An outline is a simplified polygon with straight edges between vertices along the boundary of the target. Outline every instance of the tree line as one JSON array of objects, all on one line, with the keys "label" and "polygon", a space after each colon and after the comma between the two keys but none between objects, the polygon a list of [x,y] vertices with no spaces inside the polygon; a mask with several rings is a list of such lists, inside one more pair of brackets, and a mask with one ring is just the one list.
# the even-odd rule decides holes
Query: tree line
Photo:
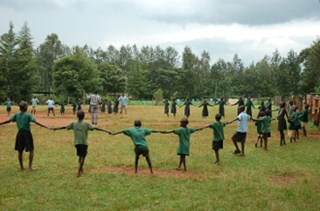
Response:
[{"label": "tree line", "polygon": [[160,93],[166,98],[178,97],[183,98],[225,97],[246,96],[256,97],[301,95],[319,90],[320,84],[320,38],[316,39],[311,45],[298,53],[291,49],[284,58],[276,49],[271,56],[266,55],[259,62],[253,62],[246,68],[239,56],[235,54],[232,61],[226,61],[220,57],[214,64],[208,51],[203,51],[200,56],[193,53],[191,48],[186,46],[181,54],[173,47],[162,48],[158,46],[143,46],[139,48],[135,45],[123,45],[118,49],[111,44],[105,49],[100,48],[94,49],[86,45],[82,47],[78,46],[67,46],[62,43],[57,34],[53,33],[47,36],[44,42],[35,48],[32,40],[32,36],[28,24],[24,24],[19,32],[15,33],[13,23],[10,22],[8,32],[1,35],[0,42],[0,99],[8,97],[16,101],[23,99],[29,100],[33,92],[53,93],[61,99],[68,97],[78,98],[96,90],[101,94],[126,92],[135,99],[151,99],[155,93]]}]

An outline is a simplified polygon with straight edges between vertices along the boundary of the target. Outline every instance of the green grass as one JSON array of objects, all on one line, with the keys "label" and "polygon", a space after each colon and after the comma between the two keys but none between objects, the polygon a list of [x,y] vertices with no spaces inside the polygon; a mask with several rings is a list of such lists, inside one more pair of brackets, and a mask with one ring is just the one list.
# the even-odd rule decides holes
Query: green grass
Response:
[{"label": "green grass", "polygon": [[[111,136],[95,131],[89,133],[89,152],[85,165],[85,174],[80,178],[76,178],[78,164],[71,131],[49,131],[32,124],[32,131],[35,142],[35,151],[34,166],[37,170],[33,172],[19,171],[17,156],[17,152],[13,150],[17,130],[14,124],[0,126],[0,176],[1,180],[0,191],[0,210],[7,210],[320,210],[320,181],[320,158],[319,154],[320,142],[318,129],[308,128],[310,136],[292,144],[288,143],[285,147],[278,147],[279,135],[276,129],[277,122],[272,122],[272,136],[269,142],[269,151],[265,152],[260,148],[255,148],[256,130],[254,123],[250,122],[246,148],[246,154],[244,158],[232,155],[234,148],[230,139],[236,128],[236,123],[229,125],[225,128],[225,148],[220,151],[222,163],[218,166],[213,164],[214,160],[214,154],[211,148],[212,130],[208,129],[193,134],[191,138],[191,153],[187,160],[188,172],[175,172],[179,159],[176,153],[178,138],[173,134],[153,134],[147,137],[150,149],[150,156],[155,169],[153,177],[147,173],[147,165],[144,159],[140,160],[138,174],[134,174],[133,164],[134,158],[133,145],[130,139],[123,135]],[[128,109],[128,115],[107,116],[100,116],[100,128],[116,131],[132,126],[134,119],[141,119],[144,127],[156,129],[172,129],[179,126],[179,120],[182,116],[184,110],[179,108],[177,118],[163,116],[163,106],[133,106]],[[201,119],[201,108],[192,107],[189,126],[202,126],[212,121],[214,115],[217,111],[217,107],[209,108],[210,116],[206,119]],[[227,120],[235,119],[235,107],[226,106]],[[56,119],[48,118],[54,126],[61,126],[62,117],[57,115]],[[7,118],[4,114],[5,107],[0,107],[1,114],[1,121]],[[41,113],[37,116],[38,121],[45,120],[45,114]],[[68,112],[66,116],[72,122],[75,118]],[[90,116],[86,115],[86,120],[90,121]],[[27,153],[24,159],[27,165]],[[39,107],[43,112],[46,107]]]}]

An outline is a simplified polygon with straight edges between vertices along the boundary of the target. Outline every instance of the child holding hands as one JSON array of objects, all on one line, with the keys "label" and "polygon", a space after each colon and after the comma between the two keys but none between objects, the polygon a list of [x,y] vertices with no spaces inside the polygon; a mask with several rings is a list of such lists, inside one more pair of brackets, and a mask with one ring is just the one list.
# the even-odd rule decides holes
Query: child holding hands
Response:
[{"label": "child holding hands", "polygon": [[74,132],[74,143],[77,153],[78,158],[79,156],[79,166],[78,170],[77,177],[81,177],[84,172],[83,169],[84,161],[85,163],[85,158],[87,154],[88,144],[87,137],[88,139],[88,131],[91,130],[96,130],[104,132],[111,134],[111,132],[106,130],[95,127],[88,123],[83,121],[85,116],[85,114],[82,110],[78,110],[77,113],[78,121],[70,123],[69,125],[61,127],[53,128],[51,129],[55,130],[59,130],[64,129],[71,130],[71,128]]},{"label": "child holding hands", "polygon": [[188,128],[187,126],[189,122],[187,118],[182,118],[180,121],[180,128],[168,131],[164,131],[161,133],[173,133],[179,136],[179,144],[177,150],[177,155],[181,156],[180,157],[180,161],[177,170],[181,170],[181,166],[183,165],[185,171],[187,170],[186,165],[186,156],[189,156],[190,146],[190,135],[195,132],[199,130],[201,130],[204,128],[198,128],[198,129],[190,127]]},{"label": "child holding hands", "polygon": [[7,124],[11,122],[16,122],[18,128],[18,132],[16,138],[15,148],[18,152],[18,158],[21,170],[24,170],[23,159],[23,151],[29,152],[29,170],[32,171],[32,165],[34,154],[34,147],[33,138],[30,127],[30,122],[33,122],[38,125],[45,128],[49,128],[48,127],[36,121],[36,119],[29,113],[27,113],[28,106],[28,102],[22,101],[19,105],[20,112],[15,114],[8,120],[0,123],[0,125]]},{"label": "child holding hands", "polygon": [[135,120],[134,123],[134,127],[130,128],[114,133],[112,134],[115,135],[123,133],[125,135],[129,136],[132,140],[135,146],[135,173],[137,173],[138,167],[138,163],[140,155],[142,155],[145,157],[149,167],[151,175],[152,174],[153,174],[152,166],[149,154],[149,150],[147,140],[146,142],[145,136],[149,135],[152,133],[161,132],[163,131],[158,131],[145,128],[141,127],[142,125],[141,121],[139,120]]}]

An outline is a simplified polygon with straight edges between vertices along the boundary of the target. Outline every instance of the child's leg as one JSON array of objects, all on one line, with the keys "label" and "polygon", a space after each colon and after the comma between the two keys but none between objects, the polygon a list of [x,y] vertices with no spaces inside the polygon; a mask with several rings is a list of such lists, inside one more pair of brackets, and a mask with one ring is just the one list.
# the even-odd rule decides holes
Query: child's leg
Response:
[{"label": "child's leg", "polygon": [[32,164],[34,155],[33,151],[30,151],[29,156],[29,170],[34,170],[32,168]]},{"label": "child's leg", "polygon": [[268,143],[268,138],[266,135],[264,138],[264,150],[268,151],[266,150],[268,150],[267,141]]},{"label": "child's leg", "polygon": [[216,161],[213,163],[215,164],[219,163],[220,159],[219,161],[219,149],[215,150],[214,150],[216,158]]},{"label": "child's leg", "polygon": [[18,157],[20,168],[20,170],[24,170],[23,161],[23,151],[19,151],[18,153]]},{"label": "child's leg", "polygon": [[79,156],[79,164],[78,175],[76,176],[80,177],[83,173],[83,167],[85,159],[85,157]]},{"label": "child's leg", "polygon": [[180,155],[180,159],[178,169],[176,170],[180,170],[181,168],[181,167],[183,160],[182,156],[184,155]]},{"label": "child's leg", "polygon": [[146,158],[146,160],[148,164],[150,171],[151,174],[153,174],[152,166],[151,161],[149,155],[147,155]]},{"label": "child's leg", "polygon": [[186,165],[186,156],[184,155],[182,155],[182,163],[184,167],[184,171],[186,171],[187,170]]},{"label": "child's leg", "polygon": [[262,147],[263,137],[264,136],[260,135],[260,147]]},{"label": "child's leg", "polygon": [[239,155],[244,156],[245,154],[245,141],[241,141],[241,154]]},{"label": "child's leg", "polygon": [[298,141],[299,139],[299,129],[296,130],[296,135],[295,136]]},{"label": "child's leg", "polygon": [[233,153],[237,154],[241,152],[239,148],[236,140],[233,140],[234,145],[236,148],[235,152]]},{"label": "child's leg", "polygon": [[135,159],[135,172],[136,174],[138,169],[138,165],[139,157],[141,155],[136,154]]},{"label": "child's leg", "polygon": [[305,125],[303,125],[302,128],[304,137],[307,137],[307,133]]}]

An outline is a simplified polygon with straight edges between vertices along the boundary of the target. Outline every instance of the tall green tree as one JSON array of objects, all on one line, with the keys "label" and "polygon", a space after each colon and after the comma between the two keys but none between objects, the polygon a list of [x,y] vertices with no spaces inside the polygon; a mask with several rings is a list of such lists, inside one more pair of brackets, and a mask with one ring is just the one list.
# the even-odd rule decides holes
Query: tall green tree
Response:
[{"label": "tall green tree", "polygon": [[302,93],[311,93],[315,91],[315,88],[320,86],[320,79],[319,75],[320,71],[320,39],[317,39],[313,44],[311,47],[305,49],[300,53],[299,58],[301,64],[303,64],[303,70],[301,75],[301,79],[302,79],[300,84]]},{"label": "tall green tree", "polygon": [[48,35],[44,43],[40,45],[38,49],[37,50],[37,60],[39,68],[38,72],[41,77],[40,80],[40,84],[39,91],[44,91],[48,92],[52,90],[53,82],[53,65],[54,61],[58,59],[63,57],[65,54],[64,47],[59,39],[58,35],[53,33],[49,35]]},{"label": "tall green tree", "polygon": [[126,88],[126,79],[123,75],[121,68],[120,68],[116,65],[112,65],[106,62],[101,62],[98,66],[99,76],[100,74],[100,79],[102,83],[103,91],[105,93],[115,93],[124,92]]},{"label": "tall green tree", "polygon": [[66,97],[74,97],[78,98],[83,96],[87,93],[95,91],[102,91],[101,88],[102,88],[96,63],[93,59],[89,58],[85,51],[79,47],[75,47],[74,52],[70,55],[64,57],[58,60],[54,64],[53,69],[54,89],[55,93],[61,96]]},{"label": "tall green tree", "polygon": [[13,96],[11,95],[13,90],[11,83],[14,81],[12,80],[13,74],[11,71],[15,68],[15,53],[17,46],[16,34],[14,32],[14,27],[12,23],[10,23],[8,32],[4,34],[0,37],[0,99],[3,99],[8,96],[12,98]]},{"label": "tall green tree", "polygon": [[30,100],[32,95],[33,90],[36,85],[37,81],[35,77],[36,75],[37,66],[36,62],[35,53],[33,46],[30,30],[26,22],[18,34],[17,38],[17,42],[18,46],[15,52],[15,63],[13,69],[10,70],[9,74],[9,78],[10,82],[9,83],[13,86],[10,86],[10,91],[13,95],[13,99],[18,100]]}]

